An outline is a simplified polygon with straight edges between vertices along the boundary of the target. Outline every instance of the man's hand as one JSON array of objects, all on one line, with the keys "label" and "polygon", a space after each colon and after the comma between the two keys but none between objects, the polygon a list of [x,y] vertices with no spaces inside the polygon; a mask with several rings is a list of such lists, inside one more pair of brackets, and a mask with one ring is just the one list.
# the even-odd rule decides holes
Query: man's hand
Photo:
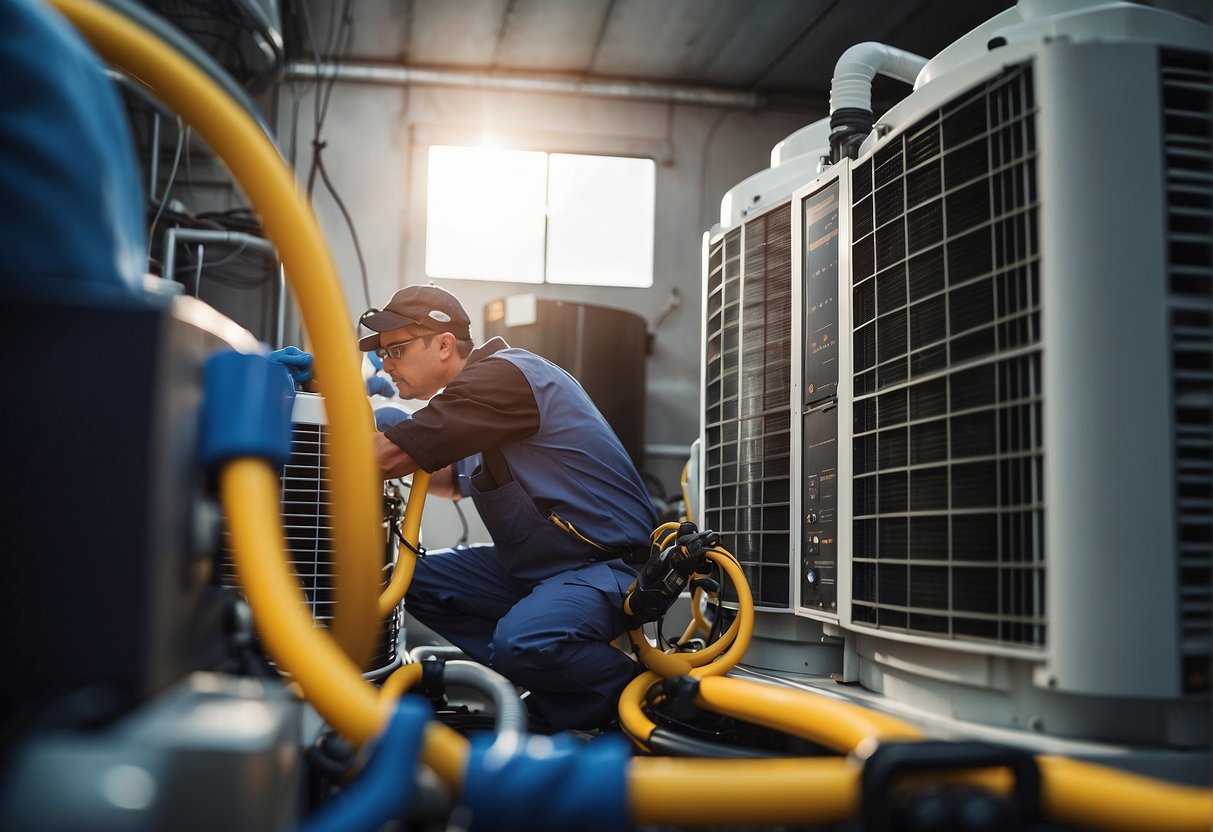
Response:
[{"label": "man's hand", "polygon": [[376,430],[381,432],[394,425],[411,418],[411,414],[399,408],[386,405],[375,409],[374,411]]},{"label": "man's hand", "polygon": [[368,395],[380,395],[389,398],[394,397],[397,392],[396,388],[386,379],[381,376],[376,375],[371,377],[366,380],[366,386]]},{"label": "man's hand", "polygon": [[413,459],[397,445],[385,437],[383,433],[374,433],[373,438],[373,445],[377,463],[383,479],[395,478],[405,476],[416,471],[419,467]]},{"label": "man's hand", "polygon": [[285,368],[290,375],[292,380],[296,384],[305,384],[312,379],[313,355],[292,346],[287,347],[271,352],[268,357]]}]

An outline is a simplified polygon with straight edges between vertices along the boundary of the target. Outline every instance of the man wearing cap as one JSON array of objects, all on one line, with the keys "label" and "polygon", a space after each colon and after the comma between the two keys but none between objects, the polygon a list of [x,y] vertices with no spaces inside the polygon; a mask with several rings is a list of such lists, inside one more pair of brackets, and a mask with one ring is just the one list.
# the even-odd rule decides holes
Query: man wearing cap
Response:
[{"label": "man wearing cap", "polygon": [[[538,727],[554,730],[602,725],[614,715],[618,696],[637,668],[631,657],[610,644],[623,631],[622,598],[636,574],[621,558],[634,552],[646,553],[657,516],[640,477],[614,433],[576,380],[548,360],[494,338],[473,350],[469,316],[455,296],[431,284],[409,286],[397,292],[383,310],[369,310],[360,321],[372,333],[359,341],[362,351],[376,351],[403,399],[429,399],[411,418],[375,436],[376,456],[385,479],[423,470],[432,473],[430,492],[455,499],[471,495],[494,543],[431,553],[420,559],[405,601],[408,612],[470,655],[530,691],[529,707]],[[456,476],[454,464],[480,453],[482,462],[469,477]]]}]

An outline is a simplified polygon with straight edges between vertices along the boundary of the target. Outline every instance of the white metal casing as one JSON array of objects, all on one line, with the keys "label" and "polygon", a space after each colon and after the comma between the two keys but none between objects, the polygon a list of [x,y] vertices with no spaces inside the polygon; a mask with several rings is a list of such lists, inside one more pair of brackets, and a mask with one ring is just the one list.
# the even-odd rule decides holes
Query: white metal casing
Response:
[{"label": "white metal casing", "polygon": [[[1020,643],[874,627],[853,619],[849,489],[840,489],[838,615],[797,604],[799,613],[844,627],[864,685],[926,710],[1004,726],[1046,725],[1064,735],[1189,745],[1208,738],[1207,695],[1194,695],[1184,670],[1186,658],[1208,656],[1207,587],[1182,586],[1176,519],[1182,510],[1176,484],[1173,312],[1178,308],[1208,309],[1208,297],[1168,291],[1168,238],[1159,48],[1158,44],[1040,41],[992,51],[983,62],[966,62],[963,77],[937,78],[881,119],[882,136],[868,140],[855,163],[845,160],[795,193],[794,207],[836,178],[848,183],[851,173],[925,117],[1017,64],[1030,65],[1035,92],[1041,379],[1045,563],[1042,644]],[[839,479],[846,484],[853,477],[849,427],[854,417],[850,385],[841,384],[839,399]],[[794,308],[802,311],[803,220],[793,207]],[[849,272],[840,279],[840,321],[851,321]],[[842,326],[844,360],[850,356],[849,326]],[[1139,712],[1144,702],[1153,703],[1148,717]],[[841,233],[849,242],[852,232],[845,221]],[[807,337],[797,327],[794,342]]]}]

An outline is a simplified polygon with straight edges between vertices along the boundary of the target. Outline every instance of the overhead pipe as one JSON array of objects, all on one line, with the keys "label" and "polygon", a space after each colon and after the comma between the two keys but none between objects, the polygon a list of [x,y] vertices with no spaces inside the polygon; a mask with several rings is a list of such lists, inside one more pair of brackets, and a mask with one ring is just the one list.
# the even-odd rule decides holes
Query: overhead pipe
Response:
[{"label": "overhead pipe", "polygon": [[586,81],[536,75],[502,74],[443,69],[422,69],[410,67],[351,63],[324,63],[298,61],[287,64],[285,80],[335,79],[340,81],[384,84],[455,87],[536,93],[549,93],[606,98],[614,98],[756,110],[768,104],[767,97],[756,92],[696,86],[660,85],[626,80],[608,80]]},{"label": "overhead pipe", "polygon": [[928,61],[924,57],[877,42],[864,42],[848,48],[836,62],[830,93],[831,163],[837,163],[844,155],[855,159],[860,145],[872,129],[874,122],[871,100],[872,81],[877,73],[912,84]]},{"label": "overhead pipe", "polygon": [[[249,248],[270,255],[276,255],[276,249],[270,241],[244,232],[204,229],[193,229],[174,226],[166,230],[161,270],[163,278],[174,280],[176,243],[214,243],[238,246],[242,248]],[[197,285],[194,292],[197,294]]]}]

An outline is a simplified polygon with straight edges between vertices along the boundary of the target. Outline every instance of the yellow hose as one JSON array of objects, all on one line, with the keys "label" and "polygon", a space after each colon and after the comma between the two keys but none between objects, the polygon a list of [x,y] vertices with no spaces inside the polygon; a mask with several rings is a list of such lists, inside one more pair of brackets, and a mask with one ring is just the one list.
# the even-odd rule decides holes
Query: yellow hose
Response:
[{"label": "yellow hose", "polygon": [[1055,756],[1042,756],[1037,758],[1042,773],[1042,802],[1046,816],[1059,822],[1120,832],[1147,830],[1154,832],[1207,832],[1213,827],[1213,793],[1208,789],[1176,785],[1106,767]]},{"label": "yellow hose", "polygon": [[[716,547],[708,552],[708,557],[721,566],[734,583],[738,594],[738,614],[729,628],[718,640],[699,651],[679,653],[665,653],[650,644],[641,627],[627,631],[637,658],[647,667],[666,679],[688,674],[698,678],[722,675],[735,666],[748,648],[753,633],[754,613],[752,597],[743,572],[732,555],[722,548]],[[625,598],[625,611],[629,609]]]},{"label": "yellow hose", "polygon": [[851,753],[865,740],[890,741],[910,741],[923,739],[922,732],[905,722],[855,704],[833,699],[826,696],[775,685],[734,678],[711,677],[701,679],[696,699],[698,705],[714,712],[773,729],[814,742],[842,753]]},{"label": "yellow hose", "polygon": [[[234,561],[267,648],[279,663],[290,672],[308,700],[332,727],[360,746],[381,731],[390,712],[371,683],[366,682],[348,655],[321,629],[315,627],[308,614],[298,582],[281,554],[284,547],[281,521],[278,474],[262,460],[240,459],[226,464],[220,473],[223,505],[232,535]],[[448,727],[435,721],[427,729],[422,758],[455,793],[461,788],[469,750],[468,741]],[[409,677],[406,672],[396,684],[403,685]]]},{"label": "yellow hose", "polygon": [[629,736],[646,750],[649,736],[656,725],[644,714],[642,705],[647,690],[654,684],[664,678],[650,670],[642,673],[632,680],[621,693],[618,704],[619,720],[620,725]]},{"label": "yellow hose", "polygon": [[404,665],[396,670],[388,677],[380,688],[379,694],[381,701],[393,703],[420,681],[422,674],[422,666],[417,661]]},{"label": "yellow hose", "polygon": [[740,566],[732,555],[720,546],[708,551],[708,557],[719,565],[733,582],[738,596],[738,612],[733,622],[722,637],[702,650],[691,654],[691,663],[698,668],[691,674],[697,677],[722,675],[735,666],[747,650],[752,637],[755,616],[751,591]]},{"label": "yellow hose", "polygon": [[[860,765],[853,758],[701,759],[638,757],[628,765],[629,814],[634,823],[692,826],[828,824],[853,817],[860,807]],[[1039,756],[1044,817],[1056,822],[1117,832],[1207,832],[1213,819],[1213,801],[1208,790],[1174,785],[1108,768],[1057,757]],[[1011,778],[997,769],[983,771],[980,780],[1001,794],[1008,794]],[[698,793],[712,795],[710,800],[672,800],[692,783]],[[975,781],[964,775],[935,778],[930,783]]]},{"label": "yellow hose", "polygon": [[753,826],[838,822],[856,815],[860,798],[860,767],[848,758],[728,759],[692,759],[638,756],[628,766],[628,812],[633,823],[683,826]]},{"label": "yellow hose", "polygon": [[[656,543],[659,537],[665,535],[667,538],[671,532],[676,534],[680,524],[676,522],[666,522],[654,529],[650,536],[652,541]],[[660,545],[661,548],[665,548],[667,541],[663,540]]]},{"label": "yellow hose", "polygon": [[[406,594],[415,570],[417,555],[403,541],[398,549],[397,561],[389,584],[378,600],[378,613],[381,621],[394,611]],[[414,547],[418,545],[421,519],[430,481],[430,473],[419,470],[413,474],[412,485],[402,524],[402,533],[405,541]]]},{"label": "yellow hose", "polygon": [[[689,675],[698,678],[710,676],[722,676],[736,666],[750,644],[754,623],[754,606],[749,583],[735,558],[721,547],[715,547],[706,554],[728,574],[738,592],[738,614],[721,637],[701,650],[690,653],[665,653],[649,643],[642,627],[631,628],[626,634],[632,643],[632,650],[645,667],[668,679]],[[625,597],[623,608],[627,613],[632,610]]]},{"label": "yellow hose", "polygon": [[[641,823],[669,822],[683,825],[824,823],[852,815],[858,808],[858,796],[839,805],[794,799],[809,784],[802,769],[769,769],[769,761],[743,759],[712,761],[730,765],[717,769],[695,759],[663,759],[664,766],[653,770],[656,761],[633,760],[629,783],[634,821]],[[1213,793],[1206,789],[1177,785],[1063,757],[1038,756],[1042,779],[1042,808],[1047,818],[1062,823],[1121,832],[1147,829],[1159,832],[1207,832],[1213,822]],[[769,727],[845,752],[866,741],[912,741],[923,738],[918,729],[893,717],[855,705],[808,692],[725,677],[701,679],[695,704],[714,712]],[[661,678],[650,670],[629,683],[620,700],[620,726],[647,751],[648,738],[656,726],[641,709],[647,690]],[[713,796],[712,806],[731,814],[709,813],[703,816],[684,804],[658,806],[663,785],[652,776],[692,783]],[[967,772],[937,773],[929,778],[908,776],[907,782],[936,785],[942,782],[964,782],[1003,794],[1010,792],[1011,776],[999,768]],[[761,791],[740,793],[737,806],[723,796],[739,778],[747,782],[752,778],[781,778],[763,785]],[[825,768],[830,776],[843,777],[839,768]],[[779,762],[810,764],[816,760],[787,760]],[[852,788],[849,779],[837,787]]]},{"label": "yellow hose", "polygon": [[680,486],[686,512],[685,515],[687,522],[695,522],[691,507],[691,502],[688,489],[688,476],[690,464],[688,461],[683,468],[680,477]]},{"label": "yellow hose", "polygon": [[294,175],[254,119],[192,63],[163,42],[117,12],[91,0],[52,0],[52,4],[83,34],[102,57],[140,82],[185,120],[220,157],[256,209],[267,234],[276,247],[298,301],[307,333],[315,346],[317,377],[323,379],[327,420],[333,452],[329,460],[336,564],[336,613],[331,632],[359,668],[369,660],[378,631],[374,602],[380,589],[378,476],[368,429],[369,407],[351,334],[350,317],[332,259],[311,209],[296,191]]},{"label": "yellow hose", "polygon": [[239,459],[226,464],[220,473],[222,502],[230,529],[234,564],[265,643],[277,662],[292,675],[306,697],[335,729],[359,745],[378,734],[385,722],[373,687],[362,679],[360,669],[336,643],[313,624],[298,582],[282,553],[285,547],[281,518],[279,477],[269,464],[259,460]]}]

